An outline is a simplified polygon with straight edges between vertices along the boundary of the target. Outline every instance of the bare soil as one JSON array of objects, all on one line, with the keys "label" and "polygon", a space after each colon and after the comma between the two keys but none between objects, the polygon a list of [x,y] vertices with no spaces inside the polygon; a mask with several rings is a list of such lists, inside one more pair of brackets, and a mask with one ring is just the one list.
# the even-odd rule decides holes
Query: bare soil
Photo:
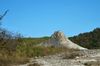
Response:
[{"label": "bare soil", "polygon": [[84,50],[80,51],[68,52],[70,53],[66,52],[61,53],[53,55],[52,55],[41,57],[35,58],[31,58],[29,63],[22,65],[13,65],[16,66],[36,66],[36,65],[33,64],[37,64],[37,66],[95,66],[100,66],[100,49],[95,49],[93,50]]}]

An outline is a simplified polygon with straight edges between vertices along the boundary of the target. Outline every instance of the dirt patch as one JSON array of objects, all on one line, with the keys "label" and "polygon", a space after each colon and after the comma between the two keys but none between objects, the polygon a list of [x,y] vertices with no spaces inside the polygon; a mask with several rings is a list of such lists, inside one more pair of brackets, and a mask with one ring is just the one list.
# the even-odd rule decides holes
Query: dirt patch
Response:
[{"label": "dirt patch", "polygon": [[34,64],[30,64],[27,66],[41,66],[41,65],[37,63],[32,63]]},{"label": "dirt patch", "polygon": [[82,56],[85,56],[77,51],[69,51],[71,52],[66,52],[63,58],[64,59],[73,59],[78,58]]},{"label": "dirt patch", "polygon": [[86,66],[100,66],[100,61],[90,61],[92,62],[87,62],[83,64]]}]

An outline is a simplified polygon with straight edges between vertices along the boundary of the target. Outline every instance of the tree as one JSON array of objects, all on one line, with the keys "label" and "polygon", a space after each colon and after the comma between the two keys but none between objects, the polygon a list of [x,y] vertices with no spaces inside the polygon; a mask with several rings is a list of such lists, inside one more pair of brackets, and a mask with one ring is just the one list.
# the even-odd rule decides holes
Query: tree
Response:
[{"label": "tree", "polygon": [[[6,10],[3,15],[0,15],[0,21],[3,19],[6,14],[7,14],[8,10]],[[1,21],[0,23],[1,25]]]},{"label": "tree", "polygon": [[82,33],[76,36],[72,37],[70,37],[71,40],[76,43],[84,47],[91,49],[100,49],[100,28],[97,28],[92,31],[84,33]]},{"label": "tree", "polygon": [[8,10],[6,10],[3,15],[0,15],[0,20],[2,20],[6,14],[7,14]]}]

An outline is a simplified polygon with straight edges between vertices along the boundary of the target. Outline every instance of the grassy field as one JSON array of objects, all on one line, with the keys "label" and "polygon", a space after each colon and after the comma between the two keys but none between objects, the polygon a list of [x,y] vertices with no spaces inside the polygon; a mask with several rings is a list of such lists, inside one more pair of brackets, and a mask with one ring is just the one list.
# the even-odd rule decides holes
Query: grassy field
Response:
[{"label": "grassy field", "polygon": [[[50,38],[48,37],[44,37],[42,38],[23,38],[17,41],[21,42],[17,45],[16,44],[15,50],[4,49],[6,48],[2,47],[4,48],[0,48],[1,49],[0,52],[0,66],[10,66],[12,64],[22,64],[28,62],[29,58],[36,57],[45,56],[54,54],[65,51],[67,49],[59,47],[57,47],[59,48],[55,47],[51,46],[53,47],[48,47],[38,46],[38,47],[34,45],[36,45],[40,43],[48,40]],[[10,49],[12,49],[11,47]],[[10,47],[10,44],[9,45]]]}]

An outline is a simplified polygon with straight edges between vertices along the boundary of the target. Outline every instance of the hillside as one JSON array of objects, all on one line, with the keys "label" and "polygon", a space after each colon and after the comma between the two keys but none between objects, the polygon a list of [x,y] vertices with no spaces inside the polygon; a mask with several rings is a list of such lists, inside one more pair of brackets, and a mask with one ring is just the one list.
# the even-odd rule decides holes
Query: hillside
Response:
[{"label": "hillside", "polygon": [[70,37],[70,41],[71,40],[76,43],[84,47],[91,49],[100,49],[100,28],[97,28],[92,31],[84,33],[80,33],[80,34],[76,36]]}]

